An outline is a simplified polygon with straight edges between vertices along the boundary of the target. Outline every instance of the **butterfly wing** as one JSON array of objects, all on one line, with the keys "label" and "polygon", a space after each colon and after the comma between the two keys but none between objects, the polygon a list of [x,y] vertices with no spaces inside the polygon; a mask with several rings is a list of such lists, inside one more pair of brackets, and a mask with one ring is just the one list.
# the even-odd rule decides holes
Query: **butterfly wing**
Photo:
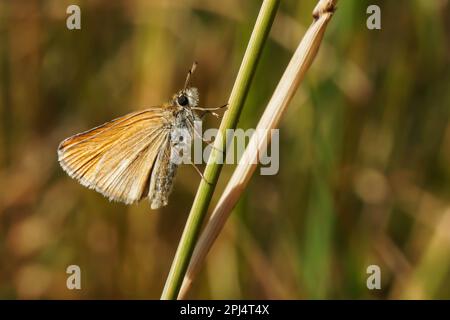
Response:
[{"label": "butterfly wing", "polygon": [[61,167],[72,177],[78,180],[82,185],[96,190],[112,200],[123,202],[129,204],[135,202],[148,195],[151,172],[162,146],[165,146],[170,135],[170,125],[173,115],[169,108],[155,107],[143,111],[128,114],[85,132],[75,135],[61,142],[58,149],[58,157]]}]

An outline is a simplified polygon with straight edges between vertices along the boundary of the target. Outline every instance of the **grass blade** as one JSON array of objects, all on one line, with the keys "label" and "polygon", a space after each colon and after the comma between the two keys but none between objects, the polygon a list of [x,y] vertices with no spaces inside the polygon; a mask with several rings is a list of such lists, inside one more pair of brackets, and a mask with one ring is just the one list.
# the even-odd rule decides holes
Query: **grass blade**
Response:
[{"label": "grass blade", "polygon": [[280,1],[278,0],[265,0],[262,5],[250,39],[240,68],[229,99],[229,109],[225,114],[219,130],[219,134],[216,139],[204,173],[204,177],[209,183],[206,182],[202,179],[189,215],[181,238],[162,294],[161,299],[176,299],[180,288],[205,216],[222,166],[217,160],[222,156],[218,150],[225,150],[225,134],[226,130],[235,128],[246,98],[250,85],[252,79],[266,39],[268,35]]},{"label": "grass blade", "polygon": [[270,139],[270,130],[277,127],[281,118],[315,57],[317,53],[327,26],[334,12],[337,0],[321,0],[314,10],[313,15],[315,20],[308,30],[300,43],[282,77],[266,109],[257,126],[257,130],[264,130],[265,134],[262,138],[253,135],[240,161],[211,216],[209,221],[197,244],[179,295],[179,299],[185,298],[194,278],[212,245],[244,190],[257,166],[258,155],[263,154]]}]

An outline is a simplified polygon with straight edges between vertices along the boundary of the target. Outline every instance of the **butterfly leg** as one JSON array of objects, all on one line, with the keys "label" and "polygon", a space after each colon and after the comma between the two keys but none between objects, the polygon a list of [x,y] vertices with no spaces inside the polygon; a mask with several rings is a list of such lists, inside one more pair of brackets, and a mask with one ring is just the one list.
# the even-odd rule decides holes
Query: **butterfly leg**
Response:
[{"label": "butterfly leg", "polygon": [[205,178],[203,174],[200,170],[194,163],[190,162],[190,164],[194,167],[197,172],[201,177],[207,184],[212,185],[212,183],[211,183]]},{"label": "butterfly leg", "polygon": [[222,116],[213,111],[219,110],[225,108],[227,109],[228,105],[228,102],[227,104],[217,107],[212,108],[202,107],[192,107],[193,110],[196,110],[203,111],[203,113],[201,116],[202,119],[208,113],[221,120]]},{"label": "butterfly leg", "polygon": [[221,116],[215,112],[211,111],[203,111],[201,115],[200,116],[201,119],[203,119],[206,114],[210,114],[217,118],[217,119],[221,119],[223,117]]},{"label": "butterfly leg", "polygon": [[206,139],[198,132],[190,120],[189,122],[188,122],[192,129],[195,135],[200,138],[203,142],[207,143],[212,148],[218,151],[223,153],[223,151],[217,148],[213,145],[213,141],[211,140]]},{"label": "butterfly leg", "polygon": [[228,106],[228,102],[227,104],[225,104],[221,106],[212,108],[204,107],[192,107],[193,110],[208,111],[214,111],[219,110],[225,108],[229,107]]},{"label": "butterfly leg", "polygon": [[212,148],[219,152],[223,153],[224,152],[220,149],[214,146],[214,141],[212,140],[206,139],[202,137],[199,138],[203,139],[201,140],[210,146]]}]

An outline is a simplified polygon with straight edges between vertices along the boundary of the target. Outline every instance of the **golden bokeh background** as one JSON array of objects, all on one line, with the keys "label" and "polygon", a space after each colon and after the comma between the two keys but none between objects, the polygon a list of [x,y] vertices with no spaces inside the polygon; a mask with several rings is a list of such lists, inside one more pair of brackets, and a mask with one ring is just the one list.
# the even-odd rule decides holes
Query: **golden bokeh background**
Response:
[{"label": "golden bokeh background", "polygon": [[[450,298],[450,25],[448,0],[342,1],[329,26],[319,55],[284,117],[280,129],[280,172],[274,176],[255,176],[213,248],[191,292],[190,298],[283,299],[332,298],[384,299],[399,298]],[[192,83],[200,89],[201,105],[214,106],[226,103],[261,3],[256,0],[195,0],[185,1],[165,0],[99,1],[22,0],[0,2],[0,299],[107,299],[159,299],[164,283],[200,179],[189,165],[180,169],[168,207],[153,212],[146,201],[132,207],[111,202],[66,176],[57,163],[56,149],[60,140],[129,112],[167,101],[183,84],[186,73],[194,59],[200,63]],[[283,0],[264,50],[239,123],[240,128],[254,128],[301,37],[312,20],[311,13],[316,1]],[[366,9],[371,3],[381,6],[382,30],[368,30]],[[66,289],[66,267],[73,264],[81,266],[81,290]],[[66,7],[77,3],[81,9],[81,30],[66,29]],[[367,269],[371,264],[381,267],[381,290],[367,290]],[[226,164],[212,201],[216,202],[234,168]],[[205,127],[218,127],[219,122],[210,116]]]}]

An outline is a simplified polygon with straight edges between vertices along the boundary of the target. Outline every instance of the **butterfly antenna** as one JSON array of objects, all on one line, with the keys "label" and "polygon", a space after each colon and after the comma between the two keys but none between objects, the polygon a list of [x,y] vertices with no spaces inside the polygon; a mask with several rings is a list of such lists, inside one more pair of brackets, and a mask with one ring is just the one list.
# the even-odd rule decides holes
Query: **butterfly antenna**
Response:
[{"label": "butterfly antenna", "polygon": [[184,89],[185,91],[188,86],[190,81],[191,76],[195,70],[197,66],[197,62],[195,60],[187,75],[184,87]]}]

